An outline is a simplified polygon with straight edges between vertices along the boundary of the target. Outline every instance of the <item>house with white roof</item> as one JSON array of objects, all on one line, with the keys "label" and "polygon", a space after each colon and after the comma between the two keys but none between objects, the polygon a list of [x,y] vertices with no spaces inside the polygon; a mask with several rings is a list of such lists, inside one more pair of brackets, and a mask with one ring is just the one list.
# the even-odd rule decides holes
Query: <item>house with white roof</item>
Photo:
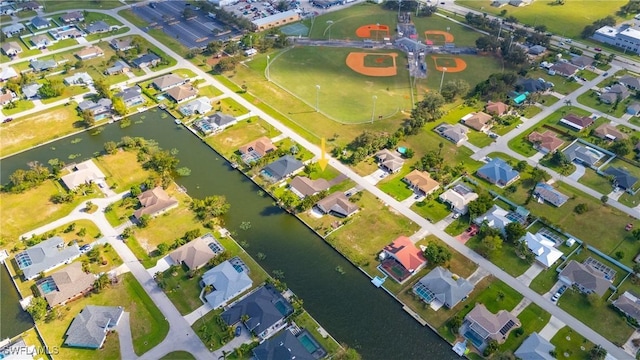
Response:
[{"label": "house with white roof", "polygon": [[514,222],[508,218],[509,211],[503,209],[497,205],[495,205],[484,214],[476,218],[474,221],[477,225],[481,225],[484,223],[491,227],[499,230],[504,233],[504,229],[509,223]]},{"label": "house with white roof", "polygon": [[539,233],[534,234],[527,232],[523,240],[525,241],[529,249],[533,252],[536,257],[536,261],[548,268],[550,267],[563,256],[562,252],[555,248],[555,242],[545,237]]}]

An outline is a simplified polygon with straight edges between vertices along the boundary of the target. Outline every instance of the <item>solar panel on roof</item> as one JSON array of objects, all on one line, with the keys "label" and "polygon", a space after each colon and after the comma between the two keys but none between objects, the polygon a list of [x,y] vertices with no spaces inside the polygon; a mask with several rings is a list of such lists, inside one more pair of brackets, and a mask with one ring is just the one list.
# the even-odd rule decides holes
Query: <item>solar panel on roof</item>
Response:
[{"label": "solar panel on roof", "polygon": [[500,330],[500,332],[503,336],[504,335],[509,332],[510,329],[514,326],[515,326],[515,322],[513,320],[509,320]]}]

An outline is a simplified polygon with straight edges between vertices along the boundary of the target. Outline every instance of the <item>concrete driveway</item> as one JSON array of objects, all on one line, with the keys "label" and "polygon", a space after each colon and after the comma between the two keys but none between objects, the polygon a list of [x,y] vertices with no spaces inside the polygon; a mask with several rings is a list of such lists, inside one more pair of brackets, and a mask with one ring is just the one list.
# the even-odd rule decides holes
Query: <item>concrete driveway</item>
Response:
[{"label": "concrete driveway", "polygon": [[568,178],[574,181],[577,181],[585,174],[586,168],[582,165],[574,163],[574,164],[576,167],[576,169],[572,174],[568,176]]},{"label": "concrete driveway", "polygon": [[533,279],[543,271],[545,270],[544,266],[536,262],[526,271],[526,272],[518,277],[517,276],[517,280],[521,281],[525,285],[529,286]]},{"label": "concrete driveway", "polygon": [[364,180],[373,185],[375,185],[380,181],[387,176],[389,176],[387,172],[381,169],[378,169],[369,175],[364,177]]}]

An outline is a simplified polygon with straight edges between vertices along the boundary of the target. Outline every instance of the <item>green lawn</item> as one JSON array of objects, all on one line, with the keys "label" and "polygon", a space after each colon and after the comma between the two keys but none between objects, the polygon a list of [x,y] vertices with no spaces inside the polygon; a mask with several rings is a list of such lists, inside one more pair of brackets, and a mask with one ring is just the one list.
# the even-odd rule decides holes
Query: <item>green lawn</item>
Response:
[{"label": "green lawn", "polygon": [[469,217],[468,215],[464,215],[453,221],[450,225],[445,228],[445,232],[450,235],[453,236],[457,236],[463,232],[469,227],[470,223]]},{"label": "green lawn", "polygon": [[588,301],[586,296],[571,288],[569,288],[558,301],[558,306],[615,344],[620,345],[624,344],[633,332],[633,330],[627,323],[623,317],[606,303],[605,298],[609,292],[602,299],[593,305]]},{"label": "green lawn", "polygon": [[[400,235],[409,236],[416,232],[419,228],[416,224],[390,210],[381,202],[368,192],[362,192],[361,200],[355,202],[360,206],[361,211],[351,217],[349,224],[330,234],[326,239],[334,247],[353,262],[362,267],[370,273],[374,274],[378,271],[374,268],[378,265],[377,255],[385,246],[392,242]],[[370,231],[375,228],[375,232]]]},{"label": "green lawn", "polygon": [[148,23],[135,15],[130,9],[126,9],[124,10],[119,10],[118,14],[136,26],[142,28],[147,27]]},{"label": "green lawn", "polygon": [[84,16],[85,20],[84,21],[85,24],[90,24],[99,21],[103,21],[107,23],[108,25],[113,26],[122,26],[123,24],[119,21],[111,16],[110,16],[106,14],[96,12],[92,12],[88,11]]},{"label": "green lawn", "polygon": [[398,173],[390,175],[380,181],[377,186],[383,191],[388,194],[395,198],[396,200],[401,201],[406,199],[409,197],[414,195],[414,193],[402,179],[408,174],[412,171],[411,166],[405,165]]},{"label": "green lawn", "polygon": [[564,37],[575,38],[579,38],[580,33],[585,26],[590,24],[594,21],[605,17],[609,15],[614,15],[619,8],[628,2],[625,0],[598,1],[584,0],[566,0],[564,5],[554,5],[556,2],[548,1],[541,1],[533,2],[531,5],[517,8],[510,6],[500,9],[490,6],[491,0],[457,0],[456,4],[493,14],[497,14],[504,9],[507,10],[506,16],[515,16],[520,22],[531,26],[540,25],[545,25],[550,32]]},{"label": "green lawn", "polygon": [[265,121],[257,117],[253,117],[240,122],[215,135],[207,137],[205,141],[226,157],[231,157],[237,151],[239,147],[263,136],[270,138],[280,135],[279,131]]},{"label": "green lawn", "polygon": [[[48,1],[44,2],[45,9],[43,10],[46,12],[54,12],[66,10],[72,10],[78,8],[78,2],[71,0],[59,0],[50,2]],[[82,9],[111,9],[123,6],[122,2],[116,1],[99,1],[94,0],[90,1],[82,2]]]},{"label": "green lawn", "polygon": [[[516,255],[515,247],[507,243],[503,243],[502,248],[496,251],[490,255],[489,260],[514,277],[522,275],[531,265]],[[475,236],[465,244],[470,248],[476,251],[481,245],[478,236]]]},{"label": "green lawn", "polygon": [[555,96],[549,94],[545,94],[540,97],[540,99],[539,103],[542,104],[546,106],[550,106],[556,103],[556,102],[560,100]]},{"label": "green lawn", "polygon": [[639,205],[640,205],[640,192],[639,192],[634,195],[630,194],[626,192],[617,200],[621,203],[629,207],[635,207]]},{"label": "green lawn", "polygon": [[9,116],[17,114],[21,112],[26,111],[31,109],[35,106],[33,102],[28,100],[20,99],[15,101],[14,101],[11,106],[13,107],[9,108],[6,106],[2,108],[2,113],[5,115]]},{"label": "green lawn", "polygon": [[581,70],[576,74],[579,76],[584,78],[588,81],[594,80],[594,79],[598,77],[598,74],[592,71],[588,70],[584,69],[586,70]]},{"label": "green lawn", "polygon": [[494,140],[486,134],[482,132],[479,132],[474,130],[470,130],[467,134],[469,139],[469,142],[474,145],[481,148],[490,145]]},{"label": "green lawn", "polygon": [[204,96],[211,98],[213,98],[218,96],[223,95],[223,92],[212,85],[206,85],[208,86],[199,87],[198,90],[199,95]]},{"label": "green lawn", "polygon": [[235,100],[231,98],[223,98],[217,102],[214,106],[216,111],[220,111],[226,114],[232,115],[236,117],[247,114],[249,111]]},{"label": "green lawn", "polygon": [[37,12],[34,10],[22,10],[24,11],[20,11],[15,14],[18,17],[22,19],[27,18],[31,18],[37,16]]},{"label": "green lawn", "polygon": [[106,183],[118,193],[130,189],[133,185],[138,185],[150,178],[152,173],[148,170],[144,169],[137,161],[137,156],[135,152],[131,151],[125,151],[121,150],[113,154],[107,154],[97,157],[94,162],[102,171],[106,177]]},{"label": "green lawn", "polygon": [[585,338],[567,326],[565,326],[558,331],[550,341],[552,344],[556,346],[556,351],[560,359],[577,360],[584,360],[589,359],[589,351],[594,345]]},{"label": "green lawn", "polygon": [[522,113],[522,116],[529,119],[533,117],[542,111],[542,109],[536,106],[527,106]]},{"label": "green lawn", "polygon": [[535,130],[528,130],[520,136],[514,138],[508,142],[508,147],[512,150],[521,155],[528,157],[535,155],[537,151],[533,146],[533,144],[528,140],[528,136]]},{"label": "green lawn", "polygon": [[615,117],[620,117],[625,114],[626,107],[634,100],[632,98],[628,98],[620,102],[615,109],[613,103],[612,105],[601,102],[598,97],[597,93],[591,90],[590,90],[580,95],[577,99],[580,104],[587,106],[595,110],[605,113],[609,114]]},{"label": "green lawn", "polygon": [[134,211],[138,208],[138,201],[134,198],[130,197],[123,199],[116,202],[111,205],[111,210],[105,212],[105,216],[108,221],[111,225],[115,227],[121,224],[133,215]]},{"label": "green lawn", "polygon": [[435,223],[443,219],[451,213],[449,206],[439,201],[435,197],[431,200],[425,201],[421,201],[417,202],[411,206],[411,209],[420,215],[433,223]]},{"label": "green lawn", "polygon": [[578,89],[581,85],[575,81],[568,79],[558,75],[554,76],[550,75],[546,72],[539,69],[535,69],[537,70],[527,72],[527,76],[531,78],[542,78],[553,83],[554,85],[553,90],[561,94],[566,95]]},{"label": "green lawn", "polygon": [[99,293],[94,293],[84,298],[70,302],[61,311],[64,315],[48,323],[44,322],[38,324],[48,346],[57,346],[60,352],[58,356],[65,359],[75,360],[86,359],[116,359],[121,358],[116,334],[109,334],[104,349],[94,350],[73,348],[62,346],[64,338],[63,336],[72,320],[85,305],[122,306],[130,315],[130,323],[134,350],[138,356],[154,347],[161,342],[169,331],[169,323],[165,320],[163,315],[146,293],[142,287],[130,273],[121,276],[118,283],[111,286]]},{"label": "green lawn", "polygon": [[78,44],[77,40],[75,39],[64,39],[59,41],[58,41],[54,44],[48,47],[48,49],[52,51],[62,49],[73,46]]},{"label": "green lawn", "polygon": [[[544,270],[537,276],[536,276],[528,287],[540,294],[544,294],[549,291],[558,280],[558,273],[556,270],[560,264],[558,261],[553,267]],[[562,247],[566,248],[565,246]]]},{"label": "green lawn", "polygon": [[[464,55],[455,55],[465,62],[467,66],[465,70],[456,73],[448,72],[444,74],[444,82],[455,80],[463,80],[470,84],[472,88],[479,83],[487,79],[489,75],[502,71],[502,63],[497,59],[490,56]],[[433,56],[429,55],[426,59],[428,75],[426,79],[418,79],[416,82],[416,93],[421,94],[425,91],[434,91],[438,89],[442,78],[442,73],[435,68],[435,64],[433,60]],[[437,57],[452,57],[444,55],[437,55]]]},{"label": "green lawn", "polygon": [[609,180],[603,176],[597,174],[594,170],[587,168],[584,175],[577,181],[593,189],[604,195],[609,194],[613,190],[613,186]]},{"label": "green lawn", "polygon": [[[288,90],[307,104],[309,112],[314,111],[317,100],[319,111],[340,123],[357,123],[370,122],[375,101],[374,119],[390,117],[401,111],[411,109],[408,72],[404,71],[406,60],[403,55],[396,51],[367,51],[384,54],[397,53],[398,75],[388,77],[372,77],[357,73],[346,65],[345,60],[350,52],[359,52],[363,49],[302,47],[295,47],[272,58],[270,65],[270,77],[272,81]],[[316,85],[320,86],[319,91]]]},{"label": "green lawn", "polygon": [[525,308],[518,316],[525,334],[520,336],[516,336],[515,332],[511,332],[507,340],[500,347],[501,351],[516,351],[519,347],[530,334],[534,332],[540,332],[548,322],[551,316],[550,314],[534,303],[532,303]]},{"label": "green lawn", "polygon": [[196,275],[192,277],[189,276],[189,272],[185,265],[175,267],[175,271],[171,268],[166,270],[163,275],[165,286],[163,290],[181,314],[186,315],[194,311],[203,304],[199,297],[202,289],[199,284],[205,269],[196,270]]},{"label": "green lawn", "polygon": [[334,340],[330,337],[324,338],[317,330],[320,325],[312,318],[310,314],[305,311],[298,315],[292,320],[301,328],[303,328],[310,332],[313,337],[321,344],[329,354],[333,354],[339,349],[340,345]]},{"label": "green lawn", "polygon": [[191,360],[191,359],[195,360],[195,358],[191,353],[184,351],[176,351],[169,353],[162,357],[161,360]]}]

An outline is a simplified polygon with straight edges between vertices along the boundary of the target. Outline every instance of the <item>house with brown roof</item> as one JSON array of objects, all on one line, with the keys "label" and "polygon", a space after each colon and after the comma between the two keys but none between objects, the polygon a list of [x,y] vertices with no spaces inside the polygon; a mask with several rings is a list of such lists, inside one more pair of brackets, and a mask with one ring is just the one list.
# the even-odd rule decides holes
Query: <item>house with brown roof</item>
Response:
[{"label": "house with brown roof", "polygon": [[186,83],[185,79],[184,79],[179,76],[172,74],[168,74],[157,78],[152,81],[153,86],[160,91],[166,91],[172,88],[182,85]]},{"label": "house with brown roof", "polygon": [[37,287],[42,295],[46,300],[50,308],[59,305],[63,305],[69,301],[82,296],[92,290],[96,279],[96,275],[89,273],[85,273],[82,269],[82,264],[79,262],[74,262],[68,266],[42,279],[37,282]]},{"label": "house with brown roof", "polygon": [[68,24],[76,22],[80,22],[84,21],[84,16],[82,11],[73,11],[65,14],[59,17],[62,22],[66,24]]},{"label": "house with brown roof", "polygon": [[197,89],[190,85],[181,85],[170,89],[165,93],[170,97],[177,103],[178,103],[194,99],[198,93]]},{"label": "house with brown roof", "polygon": [[570,113],[561,118],[560,122],[577,131],[581,131],[585,128],[591,126],[594,122],[592,118],[587,116],[583,117]]},{"label": "house with brown roof", "polygon": [[602,139],[614,141],[627,139],[629,136],[617,129],[614,125],[605,123],[597,127],[594,131],[594,135]]},{"label": "house with brown roof", "polygon": [[133,213],[134,217],[138,219],[145,215],[148,215],[154,217],[178,206],[178,200],[168,195],[163,188],[159,186],[157,187],[146,191],[137,196],[141,205],[141,207]]},{"label": "house with brown roof", "polygon": [[431,178],[429,172],[420,171],[416,169],[411,172],[405,176],[402,180],[409,185],[414,192],[419,193],[426,196],[432,193],[438,189],[440,185],[437,181]]},{"label": "house with brown roof", "polygon": [[358,205],[355,204],[350,201],[343,192],[337,191],[321,200],[317,202],[315,206],[324,214],[332,214],[341,217],[348,217],[355,213],[359,209]]},{"label": "house with brown roof", "polygon": [[388,149],[383,149],[374,155],[378,162],[379,166],[385,170],[390,173],[394,173],[398,172],[403,167],[404,161],[401,156],[397,151],[392,151]]},{"label": "house with brown roof", "polygon": [[469,129],[465,127],[460,124],[456,124],[452,125],[447,123],[437,126],[434,130],[443,137],[448,140],[459,146],[468,139],[467,132],[468,134]]},{"label": "house with brown roof", "polygon": [[[469,339],[471,343],[479,349],[483,349],[490,340],[495,340],[502,344],[508,338],[510,331],[521,326],[521,324],[518,318],[506,310],[501,310],[495,315],[487,309],[484,304],[479,303],[465,316],[463,325],[459,328],[464,337]],[[482,340],[482,344],[478,343]]]},{"label": "house with brown roof", "polygon": [[297,176],[292,179],[289,185],[289,189],[300,198],[303,198],[308,196],[312,196],[321,192],[328,189],[330,186],[329,182],[325,179],[320,178],[315,180],[302,176]]},{"label": "house with brown roof", "polygon": [[130,37],[126,37],[128,38],[124,38],[114,39],[110,41],[110,45],[117,51],[126,51],[133,48],[132,41],[133,39]]},{"label": "house with brown roof", "polygon": [[557,74],[566,77],[570,77],[574,75],[578,72],[579,68],[578,67],[567,62],[558,62],[551,67],[549,71],[550,74],[553,75]]},{"label": "house with brown roof", "polygon": [[545,132],[541,133],[534,131],[528,136],[528,140],[533,144],[535,149],[543,153],[552,153],[559,149],[564,143],[564,141],[558,138],[556,133],[550,130],[546,130]]},{"label": "house with brown roof", "polygon": [[408,279],[412,274],[416,273],[424,267],[428,263],[422,251],[413,243],[411,239],[405,236],[401,236],[385,247],[379,257],[381,261],[381,269],[397,282],[401,283]]},{"label": "house with brown roof", "polygon": [[482,112],[477,112],[475,113],[471,113],[464,116],[461,120],[463,124],[473,129],[482,132],[487,132],[491,127],[490,121],[491,123],[492,116],[486,113]]},{"label": "house with brown roof", "polygon": [[605,92],[600,95],[599,99],[603,102],[607,104],[613,104],[617,101],[622,101],[629,97],[631,94],[628,89],[624,86],[620,84],[614,84]]},{"label": "house with brown roof", "polygon": [[6,90],[6,92],[2,92],[0,89],[0,106],[4,106],[12,102],[17,99],[18,99],[17,95],[12,91],[10,90]]},{"label": "house with brown roof", "polygon": [[582,292],[586,294],[595,293],[601,296],[608,290],[612,283],[604,277],[603,273],[595,269],[591,266],[580,263],[572,259],[559,274],[559,280],[563,283],[569,286],[575,286]]},{"label": "house with brown roof", "polygon": [[267,154],[273,151],[277,150],[277,148],[272,142],[270,138],[266,137],[262,137],[240,147],[239,150],[243,161],[248,164],[256,161],[263,157]]},{"label": "house with brown roof", "polygon": [[640,298],[634,294],[628,291],[626,291],[621,295],[613,302],[613,306],[614,306],[624,314],[629,317],[634,319],[638,322],[640,322]]},{"label": "house with brown roof", "polygon": [[508,105],[502,102],[495,102],[489,101],[486,106],[485,109],[486,113],[493,115],[501,116],[508,112]]},{"label": "house with brown roof", "polygon": [[82,60],[86,60],[91,59],[97,57],[103,56],[104,52],[100,47],[96,46],[89,46],[75,53],[75,56]]},{"label": "house with brown roof", "polygon": [[185,264],[189,270],[196,270],[207,264],[212,258],[216,256],[214,252],[205,241],[203,237],[199,237],[181,246],[169,254],[169,257],[177,264]]},{"label": "house with brown roof", "polygon": [[13,41],[9,41],[2,44],[0,48],[4,54],[10,57],[11,57],[15,56],[23,51],[21,46],[17,42]]}]

